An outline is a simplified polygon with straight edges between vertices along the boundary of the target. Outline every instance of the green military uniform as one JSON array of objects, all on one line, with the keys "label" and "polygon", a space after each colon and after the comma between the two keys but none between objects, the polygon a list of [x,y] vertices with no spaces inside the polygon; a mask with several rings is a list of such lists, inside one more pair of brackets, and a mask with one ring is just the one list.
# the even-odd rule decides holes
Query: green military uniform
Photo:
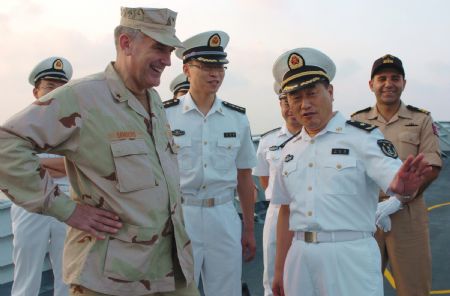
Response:
[{"label": "green military uniform", "polygon": [[[102,293],[113,295],[145,295],[160,292],[174,291],[177,273],[185,286],[193,281],[193,260],[190,240],[185,231],[181,208],[178,166],[171,133],[159,95],[154,89],[147,90],[152,112],[150,116],[139,101],[125,86],[111,63],[104,72],[71,82],[46,95],[5,123],[0,129],[0,189],[15,203],[30,211],[52,216],[64,222],[73,213],[76,203],[90,205],[117,213],[124,225],[117,234],[107,236],[106,240],[100,240],[80,230],[69,228],[64,253],[64,281],[77,287],[81,286]],[[71,199],[59,190],[47,173],[39,170],[39,162],[36,153],[47,152],[66,156],[67,172],[72,186]]]},{"label": "green military uniform", "polygon": [[[431,289],[431,253],[430,249],[427,211],[423,196],[419,195],[414,197],[412,201],[404,205],[403,209],[391,215],[392,229],[388,232],[378,229],[375,236],[380,247],[384,269],[388,261],[392,269],[399,295],[427,295]],[[388,122],[378,112],[376,106],[356,112],[352,115],[352,119],[378,126],[386,138],[394,144],[400,158],[403,162],[410,155],[416,155],[423,153],[427,162],[433,166],[442,167],[442,161],[440,156],[439,141],[434,129],[432,119],[429,112],[401,103],[399,110]],[[380,202],[388,198],[385,193],[380,192]]]}]

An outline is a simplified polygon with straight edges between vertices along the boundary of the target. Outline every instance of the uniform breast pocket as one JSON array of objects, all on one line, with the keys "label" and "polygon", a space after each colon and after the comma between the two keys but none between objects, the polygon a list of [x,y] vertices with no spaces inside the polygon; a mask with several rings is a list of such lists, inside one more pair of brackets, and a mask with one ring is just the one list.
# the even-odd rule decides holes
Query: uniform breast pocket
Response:
[{"label": "uniform breast pocket", "polygon": [[[322,188],[326,194],[335,195],[343,195],[356,194],[358,173],[357,170],[357,164],[356,159],[348,157],[343,158],[337,158],[327,159],[323,161],[322,168],[322,174],[318,175],[319,180],[322,180]],[[358,177],[362,178],[365,176],[360,176]]]},{"label": "uniform breast pocket", "polygon": [[149,157],[149,151],[144,140],[142,139],[136,139],[134,140],[126,140],[114,142],[111,143],[111,150],[112,152],[116,170],[117,183],[116,187],[121,192],[130,192],[154,187],[156,183],[154,174],[151,165]]},{"label": "uniform breast pocket", "polygon": [[193,166],[192,141],[190,137],[184,136],[180,136],[182,137],[174,137],[175,145],[177,147],[178,153],[178,165],[181,171],[182,170],[190,170],[194,167]]},{"label": "uniform breast pocket", "polygon": [[271,151],[267,151],[266,155],[266,159],[268,163],[273,164],[278,163],[280,159],[281,155],[281,149],[276,149],[278,150]]},{"label": "uniform breast pocket", "polygon": [[240,142],[238,138],[219,138],[217,142],[216,150],[215,155],[213,162],[214,162],[214,167],[219,170],[227,170],[235,167],[235,160],[237,156],[237,153],[240,147]]},{"label": "uniform breast pocket", "polygon": [[417,155],[420,142],[419,135],[419,134],[411,132],[402,132],[398,134],[399,140],[399,147],[396,147],[398,151],[397,151],[400,156],[401,159],[404,159],[411,154],[416,155]]}]

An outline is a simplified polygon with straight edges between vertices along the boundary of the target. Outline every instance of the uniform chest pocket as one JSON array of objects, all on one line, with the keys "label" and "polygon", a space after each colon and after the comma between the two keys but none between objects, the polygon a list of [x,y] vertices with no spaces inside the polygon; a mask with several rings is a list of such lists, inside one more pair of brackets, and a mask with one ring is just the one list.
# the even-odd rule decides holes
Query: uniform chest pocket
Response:
[{"label": "uniform chest pocket", "polygon": [[117,183],[116,187],[121,192],[130,192],[150,188],[155,186],[156,182],[149,157],[149,151],[144,140],[142,139],[136,139],[134,140],[126,140],[114,142],[111,143],[111,149],[116,170]]},{"label": "uniform chest pocket", "polygon": [[190,137],[185,136],[181,136],[179,137],[174,137],[175,145],[178,151],[178,165],[181,170],[191,170],[193,167],[192,141]]},{"label": "uniform chest pocket", "polygon": [[281,155],[281,149],[276,149],[278,150],[272,150],[267,151],[266,156],[266,160],[270,163],[278,163],[280,159]]},{"label": "uniform chest pocket", "polygon": [[420,142],[419,135],[418,133],[408,132],[402,132],[398,134],[399,142],[399,147],[396,147],[398,151],[397,151],[401,159],[406,159],[408,155],[413,154],[413,155],[417,155]]},{"label": "uniform chest pocket", "polygon": [[240,143],[239,138],[218,138],[214,160],[213,158],[214,167],[219,170],[226,170],[235,167],[235,160],[237,156],[237,153],[240,147]]},{"label": "uniform chest pocket", "polygon": [[[337,158],[333,158],[324,160],[322,164],[321,174],[318,176],[319,180],[322,180],[322,188],[326,194],[335,195],[343,195],[355,194],[357,193],[358,177],[357,164],[356,159],[349,157],[341,157]],[[359,176],[359,178],[363,178],[365,176]]]}]

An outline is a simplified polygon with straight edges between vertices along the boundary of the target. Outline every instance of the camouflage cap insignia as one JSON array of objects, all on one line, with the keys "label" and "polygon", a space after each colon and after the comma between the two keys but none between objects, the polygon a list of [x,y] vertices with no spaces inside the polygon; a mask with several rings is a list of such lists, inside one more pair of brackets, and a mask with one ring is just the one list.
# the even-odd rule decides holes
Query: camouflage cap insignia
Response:
[{"label": "camouflage cap insignia", "polygon": [[294,159],[294,156],[292,154],[288,154],[288,156],[287,154],[284,161],[287,162],[288,162]]},{"label": "camouflage cap insignia", "polygon": [[302,57],[298,54],[297,53],[293,53],[289,56],[288,61],[288,65],[290,70],[298,69],[299,68],[303,66],[304,66],[304,61]]},{"label": "camouflage cap insignia", "polygon": [[174,136],[178,136],[176,137],[180,136],[185,135],[185,131],[178,129],[174,130],[172,132],[173,137]]},{"label": "camouflage cap insignia", "polygon": [[226,107],[233,110],[244,114],[246,113],[246,109],[243,107],[238,106],[225,101],[223,101],[222,104]]},{"label": "camouflage cap insignia", "polygon": [[208,46],[211,47],[219,47],[221,43],[221,39],[219,35],[220,34],[215,34],[211,36],[208,41]]},{"label": "camouflage cap insignia", "polygon": [[167,108],[178,105],[180,102],[180,100],[176,98],[174,99],[168,100],[163,102],[164,109],[165,108]]},{"label": "camouflage cap insignia", "polygon": [[406,106],[408,110],[410,110],[414,112],[419,112],[429,115],[430,113],[430,112],[424,109],[419,108],[411,105],[408,105]]},{"label": "camouflage cap insignia", "polygon": [[380,147],[382,152],[387,156],[395,159],[398,158],[398,154],[394,146],[389,140],[384,139],[380,139],[376,141],[379,147]]},{"label": "camouflage cap insignia", "polygon": [[353,120],[347,120],[346,123],[360,129],[362,129],[368,132],[370,132],[377,128],[377,126],[369,124],[366,123]]}]

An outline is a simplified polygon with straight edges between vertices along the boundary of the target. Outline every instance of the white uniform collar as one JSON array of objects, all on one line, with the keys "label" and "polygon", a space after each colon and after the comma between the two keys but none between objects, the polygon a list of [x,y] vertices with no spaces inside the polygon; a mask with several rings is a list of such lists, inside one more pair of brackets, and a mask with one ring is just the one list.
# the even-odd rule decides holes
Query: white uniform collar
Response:
[{"label": "white uniform collar", "polygon": [[287,128],[286,123],[284,123],[278,132],[278,136],[281,137],[287,135],[285,136],[291,137],[292,135]]},{"label": "white uniform collar", "polygon": [[[196,110],[201,113],[198,109],[189,92],[184,95],[183,101],[182,99],[183,104],[182,109],[182,113],[184,113],[188,112],[192,110]],[[216,97],[212,106],[208,113],[208,115],[212,114],[215,112],[217,112],[223,115],[223,111],[222,100],[220,99],[216,96]]]},{"label": "white uniform collar", "polygon": [[[327,124],[326,127],[313,137],[315,138],[319,136],[328,132],[335,133],[344,133],[345,131],[346,120],[342,114],[338,111],[336,111],[332,118],[330,120]],[[304,128],[302,128],[302,130],[298,136],[293,140],[296,141],[303,138],[303,139],[310,140],[311,138]]]}]

